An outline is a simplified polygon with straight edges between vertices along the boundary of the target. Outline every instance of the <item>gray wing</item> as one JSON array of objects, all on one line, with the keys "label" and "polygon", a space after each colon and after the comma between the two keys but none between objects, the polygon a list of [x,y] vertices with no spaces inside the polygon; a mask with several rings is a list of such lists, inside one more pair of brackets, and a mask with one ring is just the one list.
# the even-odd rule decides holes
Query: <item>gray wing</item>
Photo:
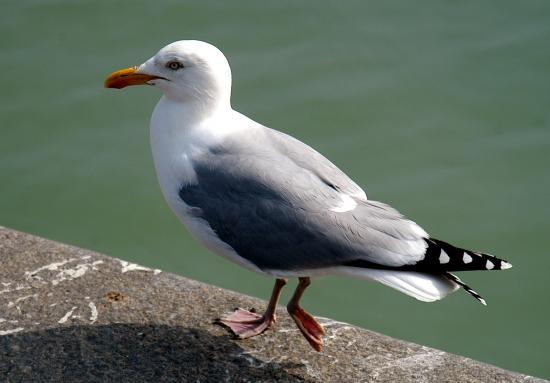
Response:
[{"label": "gray wing", "polygon": [[324,156],[306,144],[284,133],[269,128],[265,128],[268,136],[273,145],[280,153],[293,161],[297,166],[310,171],[330,186],[348,195],[363,199],[367,199],[365,191],[361,188],[343,172]]},{"label": "gray wing", "polygon": [[[357,190],[345,175],[339,171],[333,174],[303,165],[318,159],[309,152],[297,153],[301,161],[271,149],[268,142],[242,143],[217,148],[193,160],[198,183],[181,185],[179,196],[187,205],[197,208],[193,210],[197,216],[207,221],[219,238],[233,248],[237,253],[263,270],[292,270],[324,268],[341,265],[357,260],[390,266],[399,266],[413,264],[423,257],[426,245],[422,238],[426,234],[416,224],[403,218],[397,211],[382,203],[358,199],[356,209],[338,214],[330,209],[341,197],[341,190]],[[329,162],[321,165],[332,170],[336,167]]]}]

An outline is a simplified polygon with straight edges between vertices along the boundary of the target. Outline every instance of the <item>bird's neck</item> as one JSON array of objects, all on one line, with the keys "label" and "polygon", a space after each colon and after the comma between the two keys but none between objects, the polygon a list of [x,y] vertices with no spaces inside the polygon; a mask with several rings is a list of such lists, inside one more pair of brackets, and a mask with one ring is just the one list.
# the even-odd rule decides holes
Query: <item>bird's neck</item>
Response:
[{"label": "bird's neck", "polygon": [[209,148],[222,142],[227,135],[235,132],[239,124],[231,124],[235,119],[231,116],[241,116],[229,107],[206,110],[191,103],[175,102],[163,97],[156,106],[151,118],[150,127],[150,136],[152,152],[156,170],[162,190],[171,207],[173,202],[178,200],[177,192],[182,183],[191,184],[197,181],[193,166],[193,158],[206,152]]},{"label": "bird's neck", "polygon": [[176,101],[163,95],[157,104],[153,113],[151,123],[153,124],[160,119],[162,119],[161,126],[166,127],[171,126],[180,130],[184,129],[186,130],[199,125],[204,121],[229,112],[232,110],[230,105],[229,98],[220,98],[216,100],[197,100],[193,99],[182,101]]}]

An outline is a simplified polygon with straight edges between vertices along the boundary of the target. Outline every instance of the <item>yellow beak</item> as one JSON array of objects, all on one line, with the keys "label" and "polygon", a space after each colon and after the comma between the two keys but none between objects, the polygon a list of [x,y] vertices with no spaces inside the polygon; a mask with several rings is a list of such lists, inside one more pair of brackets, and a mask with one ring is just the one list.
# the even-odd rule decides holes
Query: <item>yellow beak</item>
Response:
[{"label": "yellow beak", "polygon": [[131,67],[114,72],[107,77],[104,83],[105,88],[113,88],[120,89],[128,86],[137,85],[142,85],[146,83],[151,80],[160,78],[161,77],[140,73],[136,73],[138,67]]}]

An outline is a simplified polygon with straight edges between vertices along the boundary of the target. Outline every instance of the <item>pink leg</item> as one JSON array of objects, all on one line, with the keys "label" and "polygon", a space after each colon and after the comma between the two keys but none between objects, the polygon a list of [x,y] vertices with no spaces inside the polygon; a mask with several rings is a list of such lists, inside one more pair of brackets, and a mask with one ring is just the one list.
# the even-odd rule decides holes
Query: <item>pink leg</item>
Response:
[{"label": "pink leg", "polygon": [[287,310],[308,342],[316,351],[321,352],[323,344],[322,337],[325,333],[324,328],[308,313],[300,307],[299,301],[303,293],[310,283],[310,277],[299,278],[299,283],[292,298],[287,306]]},{"label": "pink leg", "polygon": [[277,279],[267,308],[263,316],[243,309],[238,308],[231,314],[223,317],[217,320],[216,323],[221,324],[227,327],[240,339],[248,338],[260,334],[269,328],[276,320],[275,312],[277,303],[279,299],[282,289],[286,283],[286,279]]}]

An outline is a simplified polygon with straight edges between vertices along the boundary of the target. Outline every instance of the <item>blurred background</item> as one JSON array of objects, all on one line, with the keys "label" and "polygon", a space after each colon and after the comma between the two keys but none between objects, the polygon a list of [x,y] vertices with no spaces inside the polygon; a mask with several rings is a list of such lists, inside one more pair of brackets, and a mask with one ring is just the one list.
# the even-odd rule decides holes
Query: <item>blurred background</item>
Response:
[{"label": "blurred background", "polygon": [[213,254],[194,242],[164,203],[155,176],[149,147],[148,120],[160,93],[151,87],[136,87],[118,91],[102,89],[104,77],[114,70],[142,63],[167,43],[181,39],[201,39],[217,45],[227,56],[234,72],[233,107],[263,124],[287,132],[317,148],[365,188],[370,199],[388,202],[435,236],[463,247],[490,252],[514,263],[509,272],[464,273],[460,275],[489,301],[485,308],[461,290],[440,303],[424,304],[378,284],[329,277],[313,283],[303,302],[311,312],[532,375],[549,378],[550,255],[547,251],[550,225],[550,3],[545,1],[448,1],[322,2],[192,1],[4,1],[0,15],[1,96],[0,165],[0,224],[263,298],[269,297],[273,281],[242,269]]}]

